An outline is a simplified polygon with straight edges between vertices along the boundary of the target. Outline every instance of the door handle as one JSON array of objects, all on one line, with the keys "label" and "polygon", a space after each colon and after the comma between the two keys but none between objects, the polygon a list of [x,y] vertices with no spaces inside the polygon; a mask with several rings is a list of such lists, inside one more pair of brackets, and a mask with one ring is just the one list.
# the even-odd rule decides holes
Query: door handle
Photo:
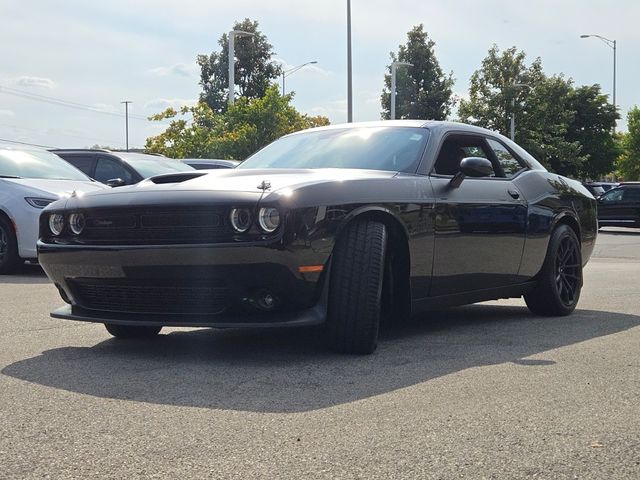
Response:
[{"label": "door handle", "polygon": [[515,199],[519,199],[520,195],[516,190],[509,189],[508,192],[511,197]]}]

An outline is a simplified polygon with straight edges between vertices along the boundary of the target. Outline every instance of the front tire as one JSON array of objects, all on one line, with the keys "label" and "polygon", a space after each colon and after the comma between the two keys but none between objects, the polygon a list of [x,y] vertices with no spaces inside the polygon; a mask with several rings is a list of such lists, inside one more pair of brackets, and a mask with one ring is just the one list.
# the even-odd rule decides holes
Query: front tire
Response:
[{"label": "front tire", "polygon": [[17,239],[11,222],[4,217],[0,216],[0,275],[12,273],[16,267],[20,264],[21,260],[18,253]]},{"label": "front tire", "polygon": [[110,334],[115,337],[121,339],[142,339],[155,337],[161,330],[163,328],[159,326],[141,326],[121,325],[105,323],[105,327]]},{"label": "front tire", "polygon": [[579,241],[573,229],[566,225],[560,225],[552,234],[543,267],[539,275],[538,283],[533,291],[523,296],[530,311],[535,314],[547,316],[564,316],[570,314],[576,307],[580,296],[583,280],[581,251]]},{"label": "front tire", "polygon": [[336,351],[353,354],[370,354],[376,349],[380,323],[382,290],[387,242],[387,231],[385,225],[377,221],[360,220],[348,226],[339,238],[334,251],[331,266],[328,305],[327,331],[331,347]]}]

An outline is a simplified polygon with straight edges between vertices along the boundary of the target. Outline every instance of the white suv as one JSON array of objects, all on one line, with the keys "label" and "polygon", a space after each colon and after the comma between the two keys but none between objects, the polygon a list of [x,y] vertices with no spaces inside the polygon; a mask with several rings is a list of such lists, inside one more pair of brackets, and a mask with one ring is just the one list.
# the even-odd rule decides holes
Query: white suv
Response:
[{"label": "white suv", "polygon": [[77,169],[54,154],[44,150],[27,148],[17,148],[0,143],[0,274],[9,273],[25,259],[35,259],[37,255],[36,245],[38,237],[39,217],[42,209],[54,201],[71,195],[75,190],[77,194],[110,188],[102,184],[93,181]]}]

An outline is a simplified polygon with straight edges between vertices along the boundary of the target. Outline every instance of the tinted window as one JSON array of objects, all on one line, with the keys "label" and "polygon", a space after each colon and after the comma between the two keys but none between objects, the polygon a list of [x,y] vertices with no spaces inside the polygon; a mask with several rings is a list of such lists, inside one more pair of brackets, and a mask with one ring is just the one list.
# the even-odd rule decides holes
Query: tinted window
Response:
[{"label": "tinted window", "polygon": [[634,202],[639,202],[640,200],[640,188],[625,188],[624,197],[625,201]]},{"label": "tinted window", "polygon": [[105,184],[109,180],[121,178],[127,185],[133,183],[133,179],[132,175],[122,164],[122,163],[116,160],[108,158],[100,158],[96,164],[95,179]]},{"label": "tinted window", "polygon": [[192,167],[178,160],[157,156],[143,154],[127,153],[120,154],[133,169],[138,172],[142,178],[147,178],[162,174],[174,173],[195,170]]},{"label": "tinted window", "polygon": [[497,158],[505,177],[510,178],[524,167],[519,162],[509,151],[506,147],[499,142],[492,139],[487,139],[487,142]]},{"label": "tinted window", "polygon": [[9,176],[25,178],[55,179],[72,180],[89,180],[83,173],[56,155],[47,151],[0,149],[0,176]]},{"label": "tinted window", "polygon": [[624,196],[624,190],[620,188],[618,189],[611,190],[600,197],[603,202],[606,203],[621,202]]},{"label": "tinted window", "polygon": [[460,163],[464,158],[473,157],[489,158],[488,154],[482,141],[479,137],[460,135],[450,135],[445,140],[438,155],[435,166],[435,173],[443,175],[454,175],[459,172]]},{"label": "tinted window", "polygon": [[398,127],[358,127],[354,128],[316,130],[284,137],[272,143],[246,160],[236,168],[240,169],[271,168],[279,169],[288,168],[344,168],[415,172],[429,137],[429,130],[422,128]]},{"label": "tinted window", "polygon": [[72,155],[70,156],[63,156],[63,158],[87,175],[91,176],[95,161],[95,159],[90,156],[80,156]]}]

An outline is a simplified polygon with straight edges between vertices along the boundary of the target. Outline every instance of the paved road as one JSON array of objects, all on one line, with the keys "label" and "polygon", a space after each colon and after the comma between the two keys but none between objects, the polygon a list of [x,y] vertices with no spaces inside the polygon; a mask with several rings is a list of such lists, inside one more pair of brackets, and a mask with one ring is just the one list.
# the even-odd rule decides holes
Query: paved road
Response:
[{"label": "paved road", "polygon": [[585,271],[585,287],[578,312],[568,318],[546,319],[531,315],[520,300],[493,302],[431,314],[385,332],[377,353],[364,357],[346,357],[325,352],[314,330],[279,331],[222,331],[169,329],[155,341],[116,342],[98,325],[50,320],[47,313],[60,302],[56,292],[36,267],[26,267],[21,275],[0,279],[0,478],[366,478],[547,478],[640,479],[640,231],[607,230],[600,235],[595,255]]}]

